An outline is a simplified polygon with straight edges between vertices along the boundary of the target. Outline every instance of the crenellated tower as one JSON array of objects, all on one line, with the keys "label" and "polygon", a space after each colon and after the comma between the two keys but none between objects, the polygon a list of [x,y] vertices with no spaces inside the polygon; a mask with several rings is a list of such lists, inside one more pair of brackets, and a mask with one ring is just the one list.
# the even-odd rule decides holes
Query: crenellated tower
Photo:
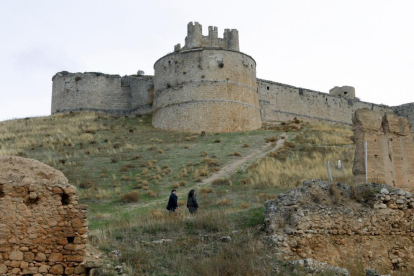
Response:
[{"label": "crenellated tower", "polygon": [[[202,36],[202,25],[197,22],[190,22],[187,26],[187,35],[185,39],[185,44],[183,50],[197,48],[204,48],[208,47],[215,48],[220,48],[235,51],[239,51],[239,37],[237,29],[225,29],[223,34],[223,38],[218,38],[218,28],[214,26],[209,26],[208,31],[208,36]],[[179,51],[182,49],[177,44],[174,49],[175,52]]]},{"label": "crenellated tower", "polygon": [[187,27],[188,32],[185,41],[185,45],[182,49],[179,44],[175,46],[174,52],[159,59],[154,65],[155,72],[154,85],[155,94],[154,98],[152,123],[156,128],[190,132],[228,132],[253,130],[261,128],[261,118],[257,91],[256,64],[253,58],[239,51],[238,31],[234,29],[225,29],[223,38],[218,38],[218,27],[209,26],[208,30],[208,36],[202,36],[202,26],[197,22],[190,22]]}]

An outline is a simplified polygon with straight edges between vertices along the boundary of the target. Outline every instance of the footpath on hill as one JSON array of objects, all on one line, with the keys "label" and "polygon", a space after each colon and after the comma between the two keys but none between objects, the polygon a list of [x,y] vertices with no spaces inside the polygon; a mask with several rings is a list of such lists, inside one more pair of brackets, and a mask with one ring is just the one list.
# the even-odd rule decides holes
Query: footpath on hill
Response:
[{"label": "footpath on hill", "polygon": [[[289,137],[284,133],[280,135],[286,138],[284,139],[279,139],[276,143],[276,145],[272,147],[272,143],[268,143],[250,153],[250,154],[231,163],[229,163],[222,167],[218,172],[214,173],[209,177],[205,179],[200,183],[196,184],[195,188],[197,188],[211,184],[215,180],[217,179],[229,177],[240,169],[244,170],[250,165],[261,158],[265,157],[270,151],[278,150],[284,143]],[[166,199],[159,199],[139,206],[142,207],[147,207],[153,205],[158,205],[162,202],[166,202]],[[179,192],[178,190],[177,196],[186,198],[186,192]],[[134,210],[139,203],[133,205],[128,208],[128,212]]]},{"label": "footpath on hill", "polygon": [[[271,151],[279,149],[283,144],[287,138],[285,139],[279,139],[274,147],[271,147],[272,143],[268,143],[257,149],[248,155],[232,163],[227,164],[216,173],[205,179],[203,179],[201,183],[196,186],[198,187],[210,184],[217,179],[229,177],[235,173],[240,169],[244,170],[246,168],[257,160],[264,157]],[[284,133],[280,136],[286,136],[286,133]]]}]

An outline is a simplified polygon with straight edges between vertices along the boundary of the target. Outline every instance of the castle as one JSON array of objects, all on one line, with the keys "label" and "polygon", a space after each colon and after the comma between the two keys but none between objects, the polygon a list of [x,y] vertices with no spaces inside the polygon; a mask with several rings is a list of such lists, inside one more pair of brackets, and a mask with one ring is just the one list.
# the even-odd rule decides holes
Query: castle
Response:
[{"label": "castle", "polygon": [[414,103],[393,107],[359,101],[355,96],[355,89],[349,86],[335,87],[327,93],[319,92],[271,81],[256,78],[256,61],[250,56],[239,51],[239,32],[234,29],[225,29],[223,38],[218,38],[218,27],[209,27],[208,36],[202,36],[202,26],[197,22],[190,22],[187,27],[187,36],[183,47],[179,44],[174,47],[174,51],[158,59],[154,64],[155,76],[146,76],[141,74],[125,76],[103,74],[96,72],[77,73],[59,72],[53,77],[52,102],[52,114],[71,111],[90,110],[116,115],[128,115],[152,113],[152,125],[157,128],[188,132],[232,132],[258,129],[264,124],[296,118],[306,120],[313,120],[347,124],[352,124],[352,116],[356,110],[366,108],[383,112],[390,112],[407,117],[410,123],[414,125]]}]

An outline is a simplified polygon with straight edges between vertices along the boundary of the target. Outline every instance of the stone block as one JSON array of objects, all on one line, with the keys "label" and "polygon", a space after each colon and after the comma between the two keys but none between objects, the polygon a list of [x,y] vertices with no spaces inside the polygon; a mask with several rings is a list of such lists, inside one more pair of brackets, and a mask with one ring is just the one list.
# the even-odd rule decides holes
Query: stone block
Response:
[{"label": "stone block", "polygon": [[22,261],[23,259],[23,252],[22,252],[18,250],[13,250],[15,251],[11,251],[9,257],[10,260]]},{"label": "stone block", "polygon": [[64,267],[62,265],[58,264],[53,266],[49,269],[49,273],[50,273],[54,275],[62,275],[64,272]]}]

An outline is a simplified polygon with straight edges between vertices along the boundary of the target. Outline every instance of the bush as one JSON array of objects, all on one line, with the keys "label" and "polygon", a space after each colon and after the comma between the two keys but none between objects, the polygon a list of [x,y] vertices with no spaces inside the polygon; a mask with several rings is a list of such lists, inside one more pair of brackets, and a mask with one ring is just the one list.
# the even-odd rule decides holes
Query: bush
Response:
[{"label": "bush", "polygon": [[121,199],[122,202],[127,203],[138,202],[140,198],[140,194],[139,191],[133,191],[122,195],[120,199]]},{"label": "bush", "polygon": [[231,201],[230,199],[224,199],[220,200],[217,204],[220,206],[226,206],[230,205]]},{"label": "bush", "polygon": [[228,186],[232,186],[232,181],[228,178],[219,178],[221,179],[217,179],[212,182],[212,185],[219,185]]},{"label": "bush", "polygon": [[250,205],[248,203],[244,202],[242,204],[241,202],[240,208],[242,209],[246,209],[250,207]]}]

